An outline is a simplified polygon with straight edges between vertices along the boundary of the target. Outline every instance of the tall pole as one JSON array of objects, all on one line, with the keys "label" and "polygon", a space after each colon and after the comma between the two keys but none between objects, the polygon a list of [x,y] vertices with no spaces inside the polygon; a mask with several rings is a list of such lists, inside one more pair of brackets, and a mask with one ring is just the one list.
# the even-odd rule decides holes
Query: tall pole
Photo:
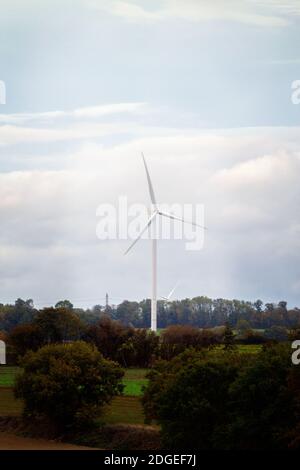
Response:
[{"label": "tall pole", "polygon": [[152,289],[151,310],[151,330],[155,332],[157,331],[157,239],[153,237],[152,242]]}]

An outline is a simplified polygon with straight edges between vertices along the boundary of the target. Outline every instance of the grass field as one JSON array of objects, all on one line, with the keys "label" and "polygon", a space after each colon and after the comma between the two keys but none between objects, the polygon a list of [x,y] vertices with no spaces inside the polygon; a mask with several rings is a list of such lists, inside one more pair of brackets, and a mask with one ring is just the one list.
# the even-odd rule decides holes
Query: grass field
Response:
[{"label": "grass field", "polygon": [[8,387],[1,387],[0,390],[0,416],[13,416],[20,415],[22,411],[23,407],[22,403],[20,400],[16,400],[14,396],[13,389],[14,388]]},{"label": "grass field", "polygon": [[[113,399],[110,405],[107,405],[104,410],[103,420],[107,424],[144,424],[144,416],[141,402],[139,397],[131,396],[121,396]],[[9,387],[0,387],[0,416],[19,416],[22,412],[23,406],[21,401],[15,399],[14,395],[13,388]]]},{"label": "grass field", "polygon": [[[123,382],[125,386],[124,395],[113,399],[110,405],[105,407],[103,416],[99,420],[109,424],[144,424],[144,416],[140,397],[142,394],[142,387],[148,383],[145,377],[147,373],[147,369],[141,369],[133,368],[125,370]],[[15,399],[13,391],[14,381],[16,375],[21,369],[17,367],[1,366],[0,369],[0,416],[16,416],[21,414],[23,405],[21,401]],[[260,351],[261,346],[257,345],[239,345],[237,350],[241,353],[251,353],[255,354]],[[208,354],[215,354],[223,347],[221,346],[219,348],[215,348]]]},{"label": "grass field", "polygon": [[14,380],[17,373],[20,369],[18,367],[0,366],[0,387],[12,387],[14,384]]},{"label": "grass field", "polygon": [[147,373],[147,369],[140,369],[134,368],[132,369],[126,369],[123,381],[123,383],[125,386],[124,391],[124,395],[127,396],[141,396],[142,394],[142,387],[147,384],[148,380],[144,378]]},{"label": "grass field", "polygon": [[[144,416],[142,406],[139,398],[142,393],[142,386],[147,384],[145,377],[148,369],[126,369],[123,381],[125,387],[123,396],[114,398],[112,403],[105,408],[102,420],[108,424],[144,424]],[[13,416],[20,415],[22,411],[22,402],[14,398],[13,388],[15,376],[21,370],[17,367],[6,367],[0,367],[0,416]]]},{"label": "grass field", "polygon": [[[142,387],[147,384],[147,380],[145,377],[147,373],[147,369],[137,368],[131,368],[125,370],[125,374],[123,380],[123,384],[125,385],[124,392],[124,396],[132,396],[137,397],[142,395]],[[0,387],[13,387],[16,374],[21,370],[18,367],[0,366]],[[261,345],[238,345],[236,350],[240,353],[257,354],[261,349]],[[217,353],[224,348],[222,346],[218,346],[211,350],[209,354],[213,355]]]},{"label": "grass field", "polygon": [[[145,377],[147,373],[147,369],[141,369],[133,368],[131,369],[126,369],[123,381],[125,386],[124,391],[124,396],[116,397],[109,406],[105,407],[104,421],[110,424],[122,423],[127,424],[143,424],[144,420],[143,412],[140,397],[142,394],[142,387],[148,383]],[[22,411],[22,402],[14,398],[13,389],[15,377],[20,370],[18,367],[0,366],[0,416],[15,415],[19,415]],[[256,354],[261,350],[261,345],[238,345],[238,351],[241,353],[249,353]],[[212,349],[209,354],[216,354],[223,346]]]},{"label": "grass field", "polygon": [[141,401],[139,397],[130,396],[123,396],[114,398],[110,405],[107,406],[104,411],[103,421],[107,424],[144,424],[144,415],[142,406]]},{"label": "grass field", "polygon": [[[125,386],[124,391],[124,395],[129,396],[141,396],[142,392],[142,386],[147,384],[147,379],[144,379],[148,369],[127,369],[124,376],[123,383]],[[16,374],[21,370],[17,367],[6,367],[0,367],[0,387],[13,387]]]},{"label": "grass field", "polygon": [[[245,344],[239,344],[238,346],[237,344],[236,351],[239,353],[245,353],[256,354],[261,350],[262,346],[258,344],[249,345]],[[214,348],[209,352],[213,354],[214,354],[224,349],[223,345],[221,345]]]}]

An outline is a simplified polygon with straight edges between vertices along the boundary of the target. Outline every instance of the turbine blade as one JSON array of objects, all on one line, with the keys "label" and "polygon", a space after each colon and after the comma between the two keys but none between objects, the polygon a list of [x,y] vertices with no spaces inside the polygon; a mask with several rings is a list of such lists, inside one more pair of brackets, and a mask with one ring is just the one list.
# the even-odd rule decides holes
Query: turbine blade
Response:
[{"label": "turbine blade", "polygon": [[141,153],[143,160],[145,169],[147,177],[148,184],[150,196],[152,204],[156,207],[157,205],[155,196],[151,180],[150,176],[146,162],[143,152]]},{"label": "turbine blade", "polygon": [[161,215],[169,218],[174,220],[181,221],[181,222],[190,224],[204,229],[207,230],[207,227],[203,226],[191,221],[188,221],[184,219],[165,212],[158,211],[159,215]]},{"label": "turbine blade", "polygon": [[138,236],[132,243],[129,247],[124,254],[125,255],[129,252],[142,236],[144,233],[148,228],[151,224],[153,220],[157,214],[157,212],[154,212],[150,217]]},{"label": "turbine blade", "polygon": [[179,281],[177,281],[177,282],[173,288],[170,292],[167,297],[167,300],[171,299],[169,298],[171,297],[178,286],[179,285]]}]

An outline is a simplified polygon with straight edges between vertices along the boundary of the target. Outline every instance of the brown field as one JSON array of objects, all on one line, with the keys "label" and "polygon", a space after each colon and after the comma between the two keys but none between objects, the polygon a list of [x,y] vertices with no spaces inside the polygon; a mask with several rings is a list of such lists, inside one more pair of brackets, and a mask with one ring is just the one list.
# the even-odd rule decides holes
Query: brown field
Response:
[{"label": "brown field", "polygon": [[83,446],[78,446],[70,444],[52,441],[41,439],[35,439],[17,436],[13,434],[6,433],[0,432],[0,450],[96,450],[95,448],[91,448]]},{"label": "brown field", "polygon": [[[105,407],[103,421],[108,424],[144,424],[144,418],[142,406],[139,397],[120,396],[113,399],[111,404]],[[15,399],[12,387],[0,387],[0,416],[20,416],[22,412],[22,402]]]},{"label": "brown field", "polygon": [[[144,421],[144,415],[140,397],[141,393],[141,388],[145,383],[145,377],[146,371],[142,369],[129,369],[124,380],[125,392],[123,396],[115,397],[110,404],[105,407],[102,414],[97,420],[100,432],[96,431],[71,440],[74,444],[65,443],[52,440],[52,434],[35,432],[19,425],[23,407],[22,400],[15,400],[13,386],[17,368],[8,367],[1,370],[0,385],[0,418],[2,422],[0,430],[0,450],[48,450],[89,449],[91,445],[95,449],[109,448],[113,449],[137,447],[143,449],[159,448],[158,426],[145,426]],[[6,418],[13,420],[6,423]]]},{"label": "brown field", "polygon": [[1,387],[0,390],[0,416],[17,416],[21,414],[22,412],[22,402],[18,400],[15,399],[12,387]]}]

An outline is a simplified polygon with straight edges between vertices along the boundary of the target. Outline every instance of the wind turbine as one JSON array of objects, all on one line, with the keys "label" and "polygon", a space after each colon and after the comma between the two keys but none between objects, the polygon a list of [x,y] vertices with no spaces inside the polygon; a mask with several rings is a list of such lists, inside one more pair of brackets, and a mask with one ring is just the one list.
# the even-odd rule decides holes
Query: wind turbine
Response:
[{"label": "wind turbine", "polygon": [[164,301],[168,302],[173,294],[180,283],[180,281],[177,281],[176,283],[169,293],[166,297],[162,296],[161,297]]},{"label": "wind turbine", "polygon": [[[129,252],[142,236],[148,229],[152,223],[155,223],[157,217],[161,216],[184,223],[188,223],[192,225],[200,227],[204,229],[206,228],[193,222],[186,221],[182,218],[173,215],[173,214],[165,212],[160,210],[157,204],[151,180],[145,158],[143,153],[141,153],[146,173],[148,185],[152,207],[152,212],[146,224],[142,229],[140,233],[136,239],[132,243],[126,251],[125,255]],[[151,330],[157,332],[157,240],[154,236],[152,239],[152,287],[151,310]]]}]

